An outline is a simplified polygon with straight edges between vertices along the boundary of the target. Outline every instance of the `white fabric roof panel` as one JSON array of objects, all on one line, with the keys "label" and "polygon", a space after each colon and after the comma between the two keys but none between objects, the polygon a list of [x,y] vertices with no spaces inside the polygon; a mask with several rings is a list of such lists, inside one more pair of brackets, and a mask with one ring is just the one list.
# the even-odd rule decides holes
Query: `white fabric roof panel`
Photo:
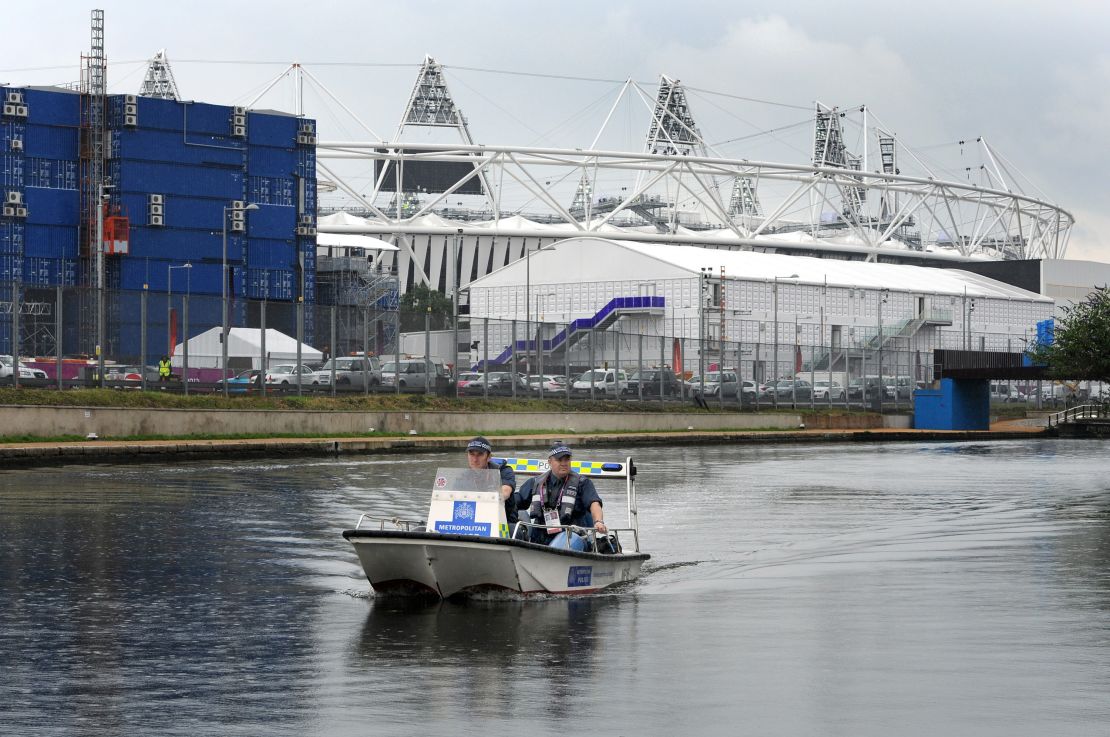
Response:
[{"label": "white fabric roof panel", "polygon": [[697,275],[702,267],[712,268],[716,273],[723,264],[727,277],[766,280],[797,274],[796,282],[871,289],[884,288],[901,291],[962,295],[981,297],[1014,298],[1051,303],[1050,298],[979,275],[960,270],[893,264],[861,262],[746,251],[722,251],[689,246],[671,246],[625,242],[620,246],[687,269]]},{"label": "white fabric roof panel", "polygon": [[329,226],[366,226],[377,221],[356,216],[346,212],[338,212],[330,215],[324,216],[318,218],[318,225]]},{"label": "white fabric roof panel", "polygon": [[398,247],[380,239],[368,236],[344,233],[318,233],[316,241],[318,247],[332,247],[353,248],[369,250],[390,251],[398,251]]},{"label": "white fabric roof panel", "polygon": [[[531,283],[536,285],[573,282],[642,279],[665,279],[699,275],[702,268],[710,268],[716,275],[723,265],[728,278],[770,281],[796,275],[792,282],[867,289],[883,289],[930,294],[965,295],[978,297],[1009,298],[1051,303],[1052,299],[982,276],[961,270],[807,257],[746,251],[731,251],[688,246],[639,243],[592,237],[582,237],[560,241],[534,253],[531,258]],[[471,283],[474,288],[525,284],[525,263],[521,259]]]}]

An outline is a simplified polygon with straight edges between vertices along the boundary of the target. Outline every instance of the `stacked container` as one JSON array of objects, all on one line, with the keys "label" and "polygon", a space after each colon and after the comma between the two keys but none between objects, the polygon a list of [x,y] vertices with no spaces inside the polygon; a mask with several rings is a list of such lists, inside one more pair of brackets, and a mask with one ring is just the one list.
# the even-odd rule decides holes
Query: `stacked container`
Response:
[{"label": "stacked container", "polygon": [[[173,292],[201,297],[191,310],[189,332],[194,335],[220,323],[219,296],[223,293],[224,227],[227,216],[226,253],[232,325],[244,325],[247,299],[315,302],[315,242],[316,193],[315,122],[280,113],[248,112],[242,108],[117,94],[108,98],[106,156],[108,214],[129,217],[129,237],[123,251],[106,257],[106,285],[124,292],[165,293],[169,284],[169,267],[191,264],[186,283],[178,271]],[[0,217],[0,282],[22,282],[26,288],[72,286],[78,282],[81,211],[80,170],[81,95],[54,88],[0,88],[0,101],[7,102],[0,117],[0,202],[11,201]],[[108,353],[137,356],[140,330],[138,312],[121,306],[129,298],[119,297],[109,306]],[[148,303],[149,327],[157,331],[156,316],[165,314],[167,298],[161,295]],[[272,325],[293,334],[296,325]]]}]

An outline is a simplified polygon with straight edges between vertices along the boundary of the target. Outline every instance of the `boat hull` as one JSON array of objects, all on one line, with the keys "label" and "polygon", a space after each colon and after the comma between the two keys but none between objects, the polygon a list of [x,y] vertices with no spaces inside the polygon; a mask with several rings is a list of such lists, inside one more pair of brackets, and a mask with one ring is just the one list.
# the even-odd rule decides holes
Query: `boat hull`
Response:
[{"label": "boat hull", "polygon": [[446,598],[454,595],[501,589],[524,594],[549,594],[572,595],[591,593],[638,577],[643,563],[651,557],[644,553],[606,555],[565,550],[518,540],[420,532],[349,530],[342,534],[354,547],[371,586],[377,591],[385,593],[424,593]]}]

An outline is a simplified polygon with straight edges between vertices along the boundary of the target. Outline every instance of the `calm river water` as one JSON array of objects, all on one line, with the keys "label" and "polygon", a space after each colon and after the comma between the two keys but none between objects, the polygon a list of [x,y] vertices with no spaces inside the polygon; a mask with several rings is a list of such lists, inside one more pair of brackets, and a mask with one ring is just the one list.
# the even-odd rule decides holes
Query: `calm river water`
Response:
[{"label": "calm river water", "polygon": [[[576,449],[578,458],[638,458],[643,546],[654,556],[642,581],[615,593],[581,600],[483,601],[421,606],[373,599],[351,547],[339,536],[363,511],[422,517],[435,468],[463,463],[463,452],[407,457],[86,467],[0,472],[0,735],[422,735],[426,734],[629,735],[1108,735],[1110,719],[1110,442],[1032,440],[994,443]],[[601,483],[610,521],[620,518],[617,489]]]}]

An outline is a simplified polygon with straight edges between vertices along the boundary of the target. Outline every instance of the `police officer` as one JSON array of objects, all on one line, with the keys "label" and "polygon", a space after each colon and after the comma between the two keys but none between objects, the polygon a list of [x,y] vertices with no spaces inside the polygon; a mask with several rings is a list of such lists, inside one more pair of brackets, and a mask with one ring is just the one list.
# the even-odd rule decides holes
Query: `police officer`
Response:
[{"label": "police officer", "polygon": [[475,470],[494,469],[499,470],[501,482],[500,492],[505,505],[507,520],[510,525],[515,523],[518,519],[518,512],[513,500],[513,494],[515,490],[515,473],[511,467],[503,463],[499,465],[493,464],[490,460],[492,453],[492,446],[486,438],[479,436],[472,439],[467,446],[467,452],[468,468]]},{"label": "police officer", "polygon": [[[563,442],[556,442],[548,454],[549,471],[524,482],[516,496],[518,509],[527,509],[532,522],[540,527],[531,528],[530,541],[560,547],[568,546],[567,531],[553,528],[558,525],[575,525],[594,529],[601,534],[608,534],[608,529],[604,521],[602,501],[591,480],[571,471],[571,449]],[[587,545],[585,539],[572,533],[569,537],[569,548],[585,551]]]},{"label": "police officer", "polygon": [[159,382],[168,382],[171,377],[171,364],[168,356],[164,355],[159,362],[158,366]]}]

